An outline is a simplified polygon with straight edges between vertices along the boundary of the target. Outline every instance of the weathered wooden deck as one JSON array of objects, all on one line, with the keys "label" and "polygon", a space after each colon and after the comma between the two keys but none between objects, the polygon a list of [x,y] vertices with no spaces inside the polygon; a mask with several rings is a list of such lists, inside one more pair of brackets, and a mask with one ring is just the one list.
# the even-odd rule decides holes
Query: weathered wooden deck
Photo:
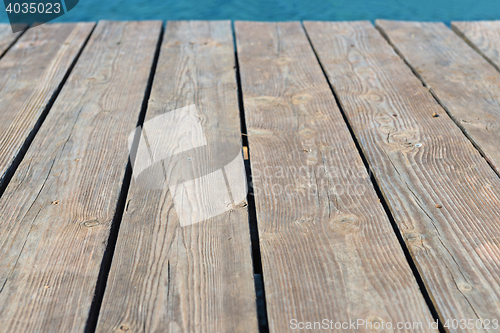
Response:
[{"label": "weathered wooden deck", "polygon": [[[439,318],[441,329],[452,332],[500,332],[500,22],[453,22],[450,28],[440,23],[381,21],[375,22],[297,22],[275,23],[203,21],[163,22],[110,22],[43,25],[14,35],[8,26],[0,24],[0,332],[266,332],[290,332],[327,319],[332,331],[372,332],[386,322],[384,332],[437,332],[430,324]],[[145,188],[132,174],[128,141],[135,128],[168,112],[194,104],[206,139],[248,150],[247,172],[250,192],[246,201],[202,222],[185,226],[169,187]],[[188,160],[203,161],[205,155],[194,149]],[[213,172],[215,156],[201,167]],[[365,322],[355,329],[347,322]],[[220,195],[215,187],[206,196]],[[176,134],[181,141],[186,129]]]}]

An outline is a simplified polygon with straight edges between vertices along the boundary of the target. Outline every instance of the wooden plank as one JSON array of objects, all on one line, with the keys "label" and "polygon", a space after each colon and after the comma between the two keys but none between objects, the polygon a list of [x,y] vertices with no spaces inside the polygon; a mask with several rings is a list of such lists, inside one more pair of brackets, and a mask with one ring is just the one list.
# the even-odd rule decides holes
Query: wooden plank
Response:
[{"label": "wooden plank", "polygon": [[[463,319],[495,319],[499,317],[500,301],[500,255],[499,244],[500,228],[497,222],[500,216],[500,179],[412,72],[373,26],[368,22],[333,23],[307,22],[305,27],[356,136],[373,171],[376,179],[442,320]],[[485,331],[481,329],[460,330],[449,331]],[[433,117],[434,112],[441,116]]]},{"label": "wooden plank", "polygon": [[86,324],[110,230],[115,214],[128,160],[127,135],[136,126],[146,90],[161,28],[162,22],[104,22],[99,23],[55,103],[0,200],[0,324],[1,328],[10,332],[62,332],[83,331]]},{"label": "wooden plank", "polygon": [[429,23],[386,21],[380,20],[377,24],[402,56],[417,74],[452,118],[496,171],[500,175],[500,152],[497,147],[500,140],[500,106],[498,102],[500,95],[500,74],[480,55],[451,30],[441,23]]},{"label": "wooden plank", "polygon": [[500,21],[459,21],[457,22],[451,22],[451,28],[472,47],[478,52],[500,72]]},{"label": "wooden plank", "polygon": [[[426,322],[431,316],[395,234],[373,187],[367,172],[307,38],[299,22],[279,23],[235,22],[237,46],[247,127],[261,249],[270,332],[284,332],[293,328],[293,319],[302,322],[320,321],[326,318],[340,323],[361,320],[374,324],[378,322]],[[342,331],[355,331],[350,327]],[[432,331],[424,326],[422,331]]]},{"label": "wooden plank", "polygon": [[59,90],[66,75],[76,59],[93,28],[95,23],[78,23],[76,24],[47,24],[27,31],[0,61],[0,75],[1,79],[0,88],[0,188],[5,188],[9,172],[11,175],[18,162],[16,158],[29,144],[40,124],[40,120],[45,114],[49,105]]},{"label": "wooden plank", "polygon": [[[243,165],[232,31],[230,21],[181,21],[168,23],[161,51],[141,140],[134,165],[134,175],[128,195],[115,253],[97,327],[98,332],[121,330],[152,332],[258,332],[248,216],[246,202],[238,203],[246,198],[246,178]],[[145,155],[147,162],[166,167],[167,180],[143,173],[136,177],[137,169]],[[178,200],[179,194],[174,186],[176,182],[190,191],[188,183],[198,186],[194,194],[190,193],[184,198],[195,206],[188,209]],[[219,207],[220,202],[224,204],[222,213],[202,221],[189,221],[197,212],[204,216],[207,207]],[[236,206],[232,206],[228,197],[228,188],[221,176],[221,170],[225,170]],[[140,148],[145,136],[149,147]],[[233,186],[235,182],[242,186],[239,190]],[[162,156],[165,151],[172,153],[168,157]],[[193,113],[182,116],[184,111]],[[227,202],[218,200],[223,197]]]},{"label": "wooden plank", "polygon": [[11,46],[20,36],[23,32],[13,33],[11,28],[9,24],[0,24],[0,59],[4,54]]}]

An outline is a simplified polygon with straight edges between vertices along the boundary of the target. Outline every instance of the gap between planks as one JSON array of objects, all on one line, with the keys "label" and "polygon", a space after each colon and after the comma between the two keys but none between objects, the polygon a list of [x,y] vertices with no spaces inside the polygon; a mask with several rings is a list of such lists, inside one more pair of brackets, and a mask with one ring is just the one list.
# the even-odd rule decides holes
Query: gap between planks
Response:
[{"label": "gap between planks", "polygon": [[254,272],[254,281],[256,296],[256,301],[259,329],[259,333],[268,333],[269,331],[265,287],[262,270],[262,258],[260,246],[260,241],[256,208],[252,180],[252,174],[248,138],[248,132],[246,123],[244,103],[242,91],[240,69],[236,45],[237,44],[234,25],[234,21],[231,26],[232,30],[235,57],[236,73],[238,92],[238,103],[240,114],[240,118],[242,137],[243,150],[245,162],[245,167],[249,192],[247,197],[248,205],[250,231],[251,235],[252,257]]}]

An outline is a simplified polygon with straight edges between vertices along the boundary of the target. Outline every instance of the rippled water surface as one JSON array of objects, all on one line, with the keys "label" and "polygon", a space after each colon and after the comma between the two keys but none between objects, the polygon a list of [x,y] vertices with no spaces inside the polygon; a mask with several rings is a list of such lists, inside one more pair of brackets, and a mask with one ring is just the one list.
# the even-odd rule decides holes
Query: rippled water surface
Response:
[{"label": "rippled water surface", "polygon": [[[295,20],[371,20],[379,18],[408,20],[443,21],[447,23],[453,20],[459,20],[500,19],[500,0],[423,0],[419,1],[403,0],[353,0],[349,1],[329,0],[214,0],[131,0],[127,1],[119,0],[80,0],[79,4],[73,10],[56,20],[59,21],[93,21],[102,19],[119,20],[143,20],[152,19],[167,20],[190,19],[211,19],[253,20],[266,21]],[[4,8],[1,4],[0,22],[8,22]]]}]

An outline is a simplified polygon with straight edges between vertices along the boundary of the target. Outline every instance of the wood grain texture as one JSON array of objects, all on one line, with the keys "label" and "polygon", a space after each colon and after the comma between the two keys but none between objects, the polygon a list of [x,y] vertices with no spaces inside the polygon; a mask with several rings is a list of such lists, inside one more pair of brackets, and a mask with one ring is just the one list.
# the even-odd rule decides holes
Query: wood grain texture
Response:
[{"label": "wood grain texture", "polygon": [[40,117],[45,113],[47,108],[54,96],[59,90],[66,75],[94,27],[94,23],[78,23],[76,24],[47,24],[27,31],[0,61],[0,109],[0,188],[5,185],[7,173],[12,171],[14,160],[32,138],[39,124]]},{"label": "wood grain texture", "polygon": [[[168,21],[143,130],[148,148],[158,165],[165,167],[167,179],[148,178],[141,174],[132,180],[97,328],[98,333],[123,329],[138,332],[258,332],[248,216],[245,202],[232,207],[222,214],[184,227],[179,215],[193,215],[226,196],[228,191],[225,183],[213,183],[207,188],[203,188],[198,176],[215,175],[224,167],[229,185],[234,176],[226,166],[232,159],[243,166],[234,53],[231,25],[230,21]],[[175,198],[179,196],[172,188],[172,183],[185,184],[189,181],[197,186],[198,197],[187,197],[193,208],[187,212]],[[182,119],[175,121],[175,125],[165,131],[151,132],[152,127],[162,128],[164,120],[181,110],[196,111],[188,121],[191,125],[186,127]],[[157,158],[158,148],[176,150],[171,156]],[[240,169],[239,180],[246,184],[244,172]],[[175,137],[180,137],[178,146],[172,146]],[[146,158],[138,152],[135,167],[139,158]]]},{"label": "wood grain texture", "polygon": [[451,22],[451,28],[472,47],[484,57],[500,72],[500,21],[458,21],[456,22]]},{"label": "wood grain texture", "polygon": [[[338,322],[364,320],[372,325],[377,322],[408,322],[430,320],[431,316],[395,234],[373,187],[367,172],[303,29],[299,22],[276,23],[235,22],[235,29],[248,136],[262,257],[263,272],[270,332],[290,331],[292,318],[302,322],[321,321],[325,318]],[[334,331],[356,331],[349,327]]]},{"label": "wood grain texture", "polygon": [[[329,23],[306,22],[305,27],[378,183],[440,316],[440,320],[455,319],[490,319],[499,317],[500,301],[500,228],[497,222],[500,217],[500,179],[427,90],[370,22]],[[453,331],[474,332],[482,329],[460,330]],[[440,117],[432,117],[435,112]]]},{"label": "wood grain texture", "polygon": [[[84,331],[110,229],[113,220],[128,161],[127,136],[136,126],[145,94],[162,23],[158,22],[113,22],[101,21],[97,27],[46,119],[0,200],[0,330],[7,332],[63,332]],[[44,24],[33,31],[42,31]]]},{"label": "wood grain texture", "polygon": [[23,32],[12,33],[12,30],[9,24],[0,24],[0,59],[12,44],[16,42],[16,40],[20,37]]},{"label": "wood grain texture", "polygon": [[387,21],[380,20],[377,24],[402,56],[413,69],[455,122],[462,130],[496,171],[500,175],[500,152],[498,145],[500,138],[500,75],[482,56],[475,51],[463,40],[442,23],[430,23]]}]

